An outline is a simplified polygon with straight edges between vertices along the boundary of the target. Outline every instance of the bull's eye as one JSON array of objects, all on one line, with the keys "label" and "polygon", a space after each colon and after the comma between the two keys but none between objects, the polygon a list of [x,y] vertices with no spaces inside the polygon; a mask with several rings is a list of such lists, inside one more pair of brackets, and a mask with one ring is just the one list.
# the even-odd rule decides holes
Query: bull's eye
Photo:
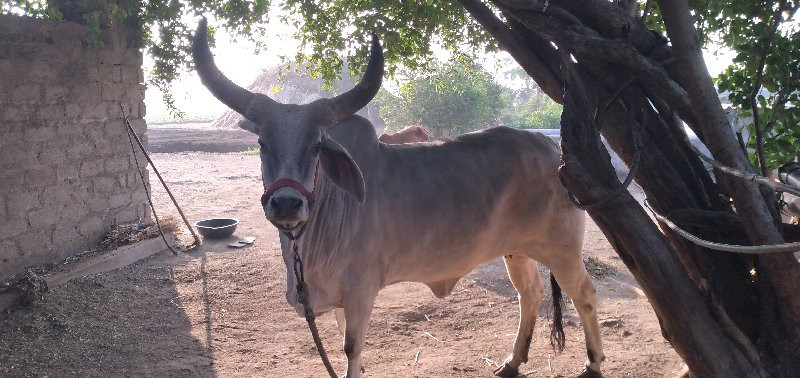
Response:
[{"label": "bull's eye", "polygon": [[318,142],[314,145],[313,152],[315,155],[319,153],[321,149],[321,142]]}]

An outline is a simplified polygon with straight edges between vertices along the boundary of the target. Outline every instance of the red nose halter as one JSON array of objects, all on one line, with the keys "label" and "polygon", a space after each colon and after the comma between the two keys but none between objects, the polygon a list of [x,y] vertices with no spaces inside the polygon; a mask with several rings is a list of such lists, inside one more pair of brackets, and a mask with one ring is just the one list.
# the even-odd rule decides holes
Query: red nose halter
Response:
[{"label": "red nose halter", "polygon": [[288,187],[294,189],[304,196],[309,204],[313,203],[315,200],[315,188],[309,191],[299,182],[295,180],[287,178],[281,178],[274,182],[263,194],[261,198],[262,206],[266,206],[273,193],[282,188]]},{"label": "red nose halter", "polygon": [[262,195],[261,200],[262,207],[266,207],[271,196],[278,190],[282,188],[288,187],[293,189],[300,193],[306,200],[310,207],[316,200],[315,194],[318,178],[319,166],[319,162],[318,160],[315,171],[313,186],[311,191],[307,190],[304,185],[296,180],[288,178],[281,178],[272,183]]},{"label": "red nose halter", "polygon": [[[262,207],[266,210],[267,205],[273,193],[282,188],[288,187],[297,191],[304,196],[310,209],[316,200],[315,196],[315,192],[317,184],[319,167],[318,161],[315,171],[313,186],[311,191],[307,190],[304,185],[296,180],[287,178],[282,178],[277,180],[262,194],[261,201]],[[293,228],[290,229],[277,222],[270,220],[271,223],[281,232],[292,240],[298,239],[304,230],[306,222],[301,222]]]}]

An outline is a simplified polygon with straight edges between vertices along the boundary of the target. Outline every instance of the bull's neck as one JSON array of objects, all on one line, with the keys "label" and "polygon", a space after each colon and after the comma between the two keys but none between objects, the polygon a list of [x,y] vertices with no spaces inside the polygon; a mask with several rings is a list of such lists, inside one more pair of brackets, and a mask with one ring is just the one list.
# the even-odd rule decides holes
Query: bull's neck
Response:
[{"label": "bull's neck", "polygon": [[361,170],[365,184],[365,203],[360,203],[349,194],[337,186],[321,171],[319,176],[316,191],[316,202],[312,207],[310,217],[304,233],[299,240],[304,260],[314,261],[310,264],[321,264],[323,270],[328,266],[332,266],[333,261],[343,252],[353,247],[347,244],[357,240],[356,235],[360,230],[359,226],[367,215],[364,211],[377,189],[372,182],[375,177],[374,170],[378,165],[379,156],[376,139],[373,132],[372,139],[358,143],[358,139],[346,141],[339,141],[348,152]]}]

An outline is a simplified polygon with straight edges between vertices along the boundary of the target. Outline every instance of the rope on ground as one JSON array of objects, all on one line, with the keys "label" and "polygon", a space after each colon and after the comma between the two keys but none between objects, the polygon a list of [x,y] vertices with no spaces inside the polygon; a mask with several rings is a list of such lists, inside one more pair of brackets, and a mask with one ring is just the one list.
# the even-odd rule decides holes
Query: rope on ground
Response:
[{"label": "rope on ground", "polygon": [[706,248],[719,251],[744,254],[758,254],[783,253],[800,251],[800,242],[752,246],[736,245],[713,242],[702,239],[681,228],[666,217],[657,212],[650,203],[648,199],[644,199],[644,204],[660,222],[662,222],[675,232],[696,245]]},{"label": "rope on ground", "polygon": [[201,244],[201,240],[188,221],[179,205],[147,153],[142,142],[131,125],[129,120],[121,103],[119,104],[123,118],[127,127],[127,132],[136,167],[143,184],[144,189],[155,220],[162,238],[169,249],[176,255],[177,252],[169,243],[166,239],[160,224],[160,221],[157,215],[146,180],[139,164],[135,148],[133,144],[134,138],[140,149],[172,201],[180,215],[193,237],[195,243],[187,249],[195,248]]}]

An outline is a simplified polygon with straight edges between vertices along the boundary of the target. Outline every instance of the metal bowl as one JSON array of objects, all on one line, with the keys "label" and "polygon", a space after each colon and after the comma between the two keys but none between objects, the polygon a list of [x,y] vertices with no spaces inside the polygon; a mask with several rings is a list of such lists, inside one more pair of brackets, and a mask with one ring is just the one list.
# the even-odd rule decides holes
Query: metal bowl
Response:
[{"label": "metal bowl", "polygon": [[212,219],[207,219],[196,222],[195,225],[200,234],[205,238],[212,239],[218,239],[227,237],[233,234],[239,223],[237,219],[229,218],[210,218]]}]

